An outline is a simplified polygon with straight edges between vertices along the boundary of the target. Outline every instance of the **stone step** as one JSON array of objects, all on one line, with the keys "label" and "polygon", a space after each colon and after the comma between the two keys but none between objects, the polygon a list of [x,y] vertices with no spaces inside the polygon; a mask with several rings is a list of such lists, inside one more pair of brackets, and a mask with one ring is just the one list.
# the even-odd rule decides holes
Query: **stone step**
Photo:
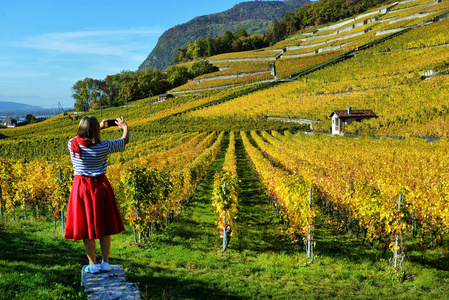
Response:
[{"label": "stone step", "polygon": [[110,265],[110,269],[109,272],[103,272],[95,274],[88,273],[83,270],[87,267],[83,265],[81,277],[81,284],[84,288],[84,290],[88,295],[88,299],[92,300],[101,299],[109,300],[112,299],[124,299],[141,300],[142,298],[139,290],[137,284],[128,282],[126,282],[126,275],[122,265]]}]

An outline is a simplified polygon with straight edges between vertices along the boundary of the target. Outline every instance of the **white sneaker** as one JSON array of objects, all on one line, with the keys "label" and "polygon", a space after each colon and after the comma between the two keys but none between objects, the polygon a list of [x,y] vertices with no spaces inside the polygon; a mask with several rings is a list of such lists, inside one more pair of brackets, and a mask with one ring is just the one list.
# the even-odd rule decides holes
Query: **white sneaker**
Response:
[{"label": "white sneaker", "polygon": [[109,270],[109,263],[107,262],[102,262],[99,267],[99,271],[104,272],[108,272]]},{"label": "white sneaker", "polygon": [[100,272],[98,264],[92,264],[94,265],[89,265],[85,267],[85,272],[95,274]]}]

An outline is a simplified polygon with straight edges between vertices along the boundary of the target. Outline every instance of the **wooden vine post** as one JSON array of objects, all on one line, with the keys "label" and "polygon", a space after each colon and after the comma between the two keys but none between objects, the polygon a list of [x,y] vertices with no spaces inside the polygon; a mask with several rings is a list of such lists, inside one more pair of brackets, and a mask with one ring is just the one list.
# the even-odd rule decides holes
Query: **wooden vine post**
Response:
[{"label": "wooden vine post", "polygon": [[2,188],[0,184],[0,222],[3,222],[3,203],[2,192]]},{"label": "wooden vine post", "polygon": [[222,253],[224,256],[225,252],[227,246],[226,241],[227,241],[226,224],[226,218],[227,217],[223,216],[223,224],[224,222],[223,229],[223,248]]},{"label": "wooden vine post", "polygon": [[[350,216],[350,221],[349,228],[350,234],[352,237],[353,233],[353,217],[352,210],[351,208],[349,212]],[[350,196],[351,200],[353,198],[354,190],[354,184],[352,179],[350,182]]]},{"label": "wooden vine post", "polygon": [[[398,267],[397,266],[397,261],[398,251],[399,247],[398,246],[399,235],[396,231],[395,245],[394,252],[394,268]],[[402,195],[399,195],[398,208],[398,224],[399,226],[400,218],[400,209],[402,197]]]},{"label": "wooden vine post", "polygon": [[[310,263],[313,263],[314,259],[313,248],[312,233],[311,235],[312,230],[312,226],[310,223],[310,217],[308,217],[308,221],[309,225],[308,224],[307,241],[307,252],[308,258],[312,258],[311,259]],[[312,190],[310,187],[309,192],[309,211],[312,211],[311,204],[312,206]]]},{"label": "wooden vine post", "polygon": [[[140,206],[140,202],[138,200],[137,203],[137,209],[138,221],[139,229],[142,227],[142,223],[141,218],[142,218]],[[141,230],[139,230],[138,234],[138,242],[141,243],[142,241],[142,234]]]},{"label": "wooden vine post", "polygon": [[[62,223],[61,224],[62,232],[63,236],[65,234],[64,217],[64,212],[62,208],[61,209],[61,219]],[[61,186],[62,184],[62,171],[60,167],[59,169],[59,182]],[[56,232],[56,229],[55,230]]]},{"label": "wooden vine post", "polygon": [[[227,241],[226,224],[226,218],[227,217],[223,216],[223,248],[222,253],[224,256],[227,245]],[[226,182],[224,182],[223,185],[223,190],[224,198],[226,198]]]},{"label": "wooden vine post", "polygon": [[[138,235],[138,242],[141,243],[142,241],[141,227],[142,225],[141,220],[142,216],[141,214],[139,197],[137,197],[137,203],[136,207],[137,211],[138,221],[139,230]],[[134,178],[136,195],[139,195],[139,184],[137,181],[137,173],[138,172],[134,171]],[[137,244],[137,242],[135,232],[134,233],[134,237]]]}]

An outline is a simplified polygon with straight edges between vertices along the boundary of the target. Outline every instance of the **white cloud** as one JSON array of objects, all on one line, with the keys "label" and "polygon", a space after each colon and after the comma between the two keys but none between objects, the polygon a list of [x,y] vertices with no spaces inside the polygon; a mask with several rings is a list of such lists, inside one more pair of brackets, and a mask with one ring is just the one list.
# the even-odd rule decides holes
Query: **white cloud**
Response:
[{"label": "white cloud", "polygon": [[[4,39],[0,41],[0,91],[4,94],[14,95],[21,94],[38,94],[44,99],[55,96],[71,98],[71,88],[75,82],[86,77],[101,79],[111,74],[130,69],[136,69],[156,44],[158,37],[165,31],[157,26],[153,28],[135,28],[115,30],[100,28],[91,28],[79,31],[45,33],[16,38],[12,41]],[[45,105],[46,100],[41,100],[40,105],[44,107],[54,105],[52,101]]]},{"label": "white cloud", "polygon": [[28,37],[21,40],[9,43],[10,46],[44,50],[58,53],[73,54],[87,54],[102,55],[125,56],[135,56],[134,52],[141,49],[143,44],[148,44],[144,39],[156,39],[164,30],[160,28],[136,28],[132,29],[113,30],[99,29],[94,29],[83,31],[69,32],[49,33]]}]

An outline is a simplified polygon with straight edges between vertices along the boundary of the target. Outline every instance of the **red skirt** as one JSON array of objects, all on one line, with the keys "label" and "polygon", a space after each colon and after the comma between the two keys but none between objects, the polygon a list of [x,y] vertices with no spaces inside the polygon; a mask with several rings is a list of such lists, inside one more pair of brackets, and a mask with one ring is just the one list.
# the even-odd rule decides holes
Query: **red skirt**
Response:
[{"label": "red skirt", "polygon": [[75,175],[69,200],[65,233],[65,239],[81,240],[82,239],[98,239],[104,236],[113,235],[125,230],[113,190],[106,176],[104,174],[98,177],[92,177],[79,175]]}]

